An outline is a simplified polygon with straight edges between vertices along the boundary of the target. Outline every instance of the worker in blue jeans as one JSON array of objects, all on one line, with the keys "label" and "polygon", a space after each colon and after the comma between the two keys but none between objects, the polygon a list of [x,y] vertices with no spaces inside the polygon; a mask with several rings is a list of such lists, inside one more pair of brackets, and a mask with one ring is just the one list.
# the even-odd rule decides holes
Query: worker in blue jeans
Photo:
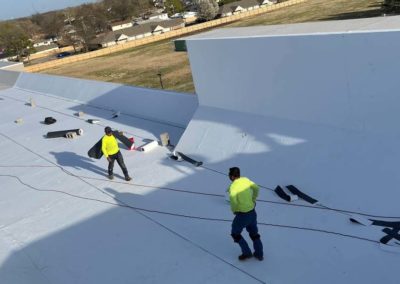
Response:
[{"label": "worker in blue jeans", "polygon": [[[259,189],[258,185],[257,185],[248,178],[240,176],[240,170],[237,166],[229,169],[229,177],[232,182],[228,190],[229,194],[231,209],[235,216],[232,225],[231,235],[235,243],[238,243],[243,253],[238,258],[241,260],[245,260],[253,256],[262,262],[263,258],[263,247],[257,225],[257,215],[255,209],[255,202],[258,195]],[[253,243],[254,253],[252,253],[247,241],[240,235],[245,227]]]}]

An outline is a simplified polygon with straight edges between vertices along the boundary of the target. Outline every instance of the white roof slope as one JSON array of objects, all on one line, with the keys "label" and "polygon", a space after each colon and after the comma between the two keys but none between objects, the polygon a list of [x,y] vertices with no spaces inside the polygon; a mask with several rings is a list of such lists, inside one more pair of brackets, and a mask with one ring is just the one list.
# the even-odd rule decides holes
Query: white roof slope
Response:
[{"label": "white roof slope", "polygon": [[396,31],[400,30],[400,16],[385,16],[387,17],[372,18],[329,21],[312,22],[306,23],[257,26],[248,27],[215,29],[208,32],[203,33],[187,37],[186,40],[216,39],[229,38],[235,38],[267,36],[271,37],[276,36],[310,35],[315,34],[349,33],[362,33],[374,31],[375,32]]},{"label": "white roof slope", "polygon": [[[265,56],[260,53],[248,58],[249,66],[240,60],[235,62],[231,60],[249,42],[245,40],[227,48],[214,49],[219,60],[201,61],[199,54],[213,48],[212,42],[189,43],[190,58],[199,99],[185,95],[97,82],[42,75],[20,74],[14,85],[13,78],[4,79],[7,73],[0,73],[7,87],[0,92],[0,282],[17,284],[70,283],[365,283],[396,283],[400,253],[382,250],[378,242],[385,234],[380,226],[363,226],[349,223],[349,211],[370,214],[369,218],[396,222],[400,221],[397,201],[399,194],[395,187],[398,182],[395,167],[400,156],[396,141],[400,134],[388,123],[380,129],[374,123],[376,110],[368,112],[369,120],[365,119],[363,110],[372,104],[384,108],[383,100],[395,106],[396,98],[386,95],[392,91],[392,84],[382,89],[381,100],[370,93],[367,99],[358,93],[355,85],[349,85],[348,104],[365,100],[353,116],[344,116],[340,111],[344,97],[318,96],[319,92],[307,95],[311,88],[295,97],[290,90],[265,79],[264,86],[255,84],[251,76],[244,79],[242,74],[257,71]],[[257,205],[258,220],[266,257],[262,263],[252,259],[245,262],[238,262],[239,248],[230,238],[231,211],[223,196],[229,183],[225,174],[229,166],[241,166],[243,174],[263,186]],[[116,180],[106,180],[106,161],[87,158],[87,151],[102,135],[105,124],[134,136],[137,147],[149,139],[158,139],[159,133],[168,132],[174,145],[178,142],[177,149],[205,162],[202,168],[168,159],[169,149],[159,147],[148,153],[121,149],[133,180],[129,183],[124,182],[119,166],[115,166]],[[333,210],[299,200],[288,204],[270,190],[278,183],[293,183]],[[84,135],[72,140],[62,138],[48,139],[43,137],[49,130],[84,128]],[[49,126],[41,123],[46,116],[54,116],[58,122]],[[99,118],[100,125],[87,124],[86,118]],[[373,58],[369,61],[376,74],[380,71]],[[110,118],[114,110],[121,110],[121,116],[115,119]],[[31,98],[37,103],[35,108],[25,105]],[[78,111],[85,111],[84,119],[73,115]],[[399,249],[392,240],[386,249]],[[165,97],[159,106],[155,104],[160,94]],[[293,79],[281,72],[289,86]],[[383,115],[380,121],[387,122],[391,115]],[[21,124],[13,123],[19,116],[25,121]],[[322,104],[326,99],[334,112]],[[285,71],[285,61],[280,61],[281,71]],[[221,81],[221,87],[213,79],[216,75]],[[310,102],[300,104],[302,97]],[[262,92],[267,87],[275,92]]]}]

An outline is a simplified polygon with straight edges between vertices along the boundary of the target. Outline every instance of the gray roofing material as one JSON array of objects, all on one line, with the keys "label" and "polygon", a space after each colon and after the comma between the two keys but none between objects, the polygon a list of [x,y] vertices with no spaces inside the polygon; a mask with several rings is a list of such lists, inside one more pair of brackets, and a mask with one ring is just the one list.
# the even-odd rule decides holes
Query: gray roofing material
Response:
[{"label": "gray roofing material", "polygon": [[99,36],[95,38],[90,41],[90,44],[106,44],[104,43],[114,42],[116,39],[116,35],[114,31],[111,31],[103,35]]},{"label": "gray roofing material", "polygon": [[[130,86],[125,85],[64,77],[22,72],[15,87],[22,89],[64,98],[69,100],[89,103],[96,106],[110,108],[126,113],[168,123],[173,125],[184,126],[189,122],[198,104],[196,96],[168,91]],[[181,107],[180,111],[176,113],[176,106],[178,103]]]}]

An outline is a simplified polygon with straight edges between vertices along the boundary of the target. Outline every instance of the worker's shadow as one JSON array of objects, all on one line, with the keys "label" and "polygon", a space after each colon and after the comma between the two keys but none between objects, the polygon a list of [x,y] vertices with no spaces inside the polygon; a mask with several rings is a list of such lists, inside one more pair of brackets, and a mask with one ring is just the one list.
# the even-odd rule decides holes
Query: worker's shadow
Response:
[{"label": "worker's shadow", "polygon": [[75,154],[77,153],[71,152],[53,152],[53,151],[49,153],[51,154],[56,158],[57,164],[58,164],[63,167],[70,167],[79,170],[86,170],[91,171],[102,176],[107,176],[107,169],[104,169],[94,164],[92,159],[82,156]]},{"label": "worker's shadow", "polygon": [[108,193],[106,194],[112,197],[113,197],[117,204],[123,207],[129,208],[130,209],[137,210],[137,209],[134,205],[130,205],[136,203],[134,202],[139,200],[137,199],[142,197],[138,195],[131,192],[119,192],[109,187],[103,189]]}]

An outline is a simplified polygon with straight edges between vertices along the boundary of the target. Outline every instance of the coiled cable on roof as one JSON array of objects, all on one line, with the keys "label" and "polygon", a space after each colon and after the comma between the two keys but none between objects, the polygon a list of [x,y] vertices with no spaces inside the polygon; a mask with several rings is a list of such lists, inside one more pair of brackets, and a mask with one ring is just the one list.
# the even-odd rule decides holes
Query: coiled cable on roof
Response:
[{"label": "coiled cable on roof", "polygon": [[[277,204],[281,205],[299,207],[315,209],[332,211],[345,214],[345,215],[352,214],[356,214],[367,217],[379,218],[392,219],[400,219],[400,217],[388,216],[377,215],[366,213],[330,207],[320,204],[315,205],[311,206],[312,205],[297,204],[287,203],[276,201],[258,199],[257,202]],[[38,106],[38,107],[80,120],[85,120],[79,117],[52,109],[46,107]],[[39,92],[35,92],[41,95],[46,96],[52,98],[76,103],[76,101],[64,98],[55,97]],[[213,172],[217,173],[221,175],[227,176],[227,174],[212,168],[201,165],[200,167]],[[85,105],[103,110],[111,111],[113,110],[89,104],[82,104]],[[189,193],[208,195],[214,195],[211,194],[181,190],[173,190],[178,191]],[[260,187],[271,191],[275,191],[273,189],[263,185],[258,184]],[[18,99],[3,95],[3,96],[16,101],[25,102],[22,100]],[[135,134],[125,132],[136,137],[144,139],[145,138]],[[169,125],[169,124],[156,121],[152,121],[154,122]],[[131,115],[127,115],[138,118],[143,119],[145,118],[138,117]],[[153,188],[166,189],[161,187],[155,187]],[[97,124],[97,125],[105,127],[105,125]],[[221,195],[215,194],[215,196],[223,196]],[[62,168],[61,166],[57,165],[55,166]],[[89,176],[84,178],[90,178]],[[90,179],[95,179],[94,177]],[[144,184],[140,186],[145,186]],[[25,147],[25,149],[29,149]]]},{"label": "coiled cable on roof", "polygon": [[[76,198],[86,200],[98,202],[114,206],[128,208],[145,212],[166,215],[191,219],[220,222],[226,222],[230,223],[233,220],[228,219],[205,217],[182,214],[157,210],[143,208],[130,205],[114,196],[100,189],[97,186],[90,184],[94,187],[109,197],[110,197],[117,201],[118,203],[92,198],[85,197],[74,194],[69,193],[61,190],[47,189],[41,189],[23,181],[21,178],[15,175],[4,174],[0,174],[0,177],[7,177],[16,179],[20,183],[36,191],[45,192],[51,192],[63,194]],[[379,244],[379,242],[375,240],[337,232],[319,229],[279,224],[260,222],[257,223],[262,226],[267,226],[283,228],[300,230],[316,232],[350,238]]]}]

